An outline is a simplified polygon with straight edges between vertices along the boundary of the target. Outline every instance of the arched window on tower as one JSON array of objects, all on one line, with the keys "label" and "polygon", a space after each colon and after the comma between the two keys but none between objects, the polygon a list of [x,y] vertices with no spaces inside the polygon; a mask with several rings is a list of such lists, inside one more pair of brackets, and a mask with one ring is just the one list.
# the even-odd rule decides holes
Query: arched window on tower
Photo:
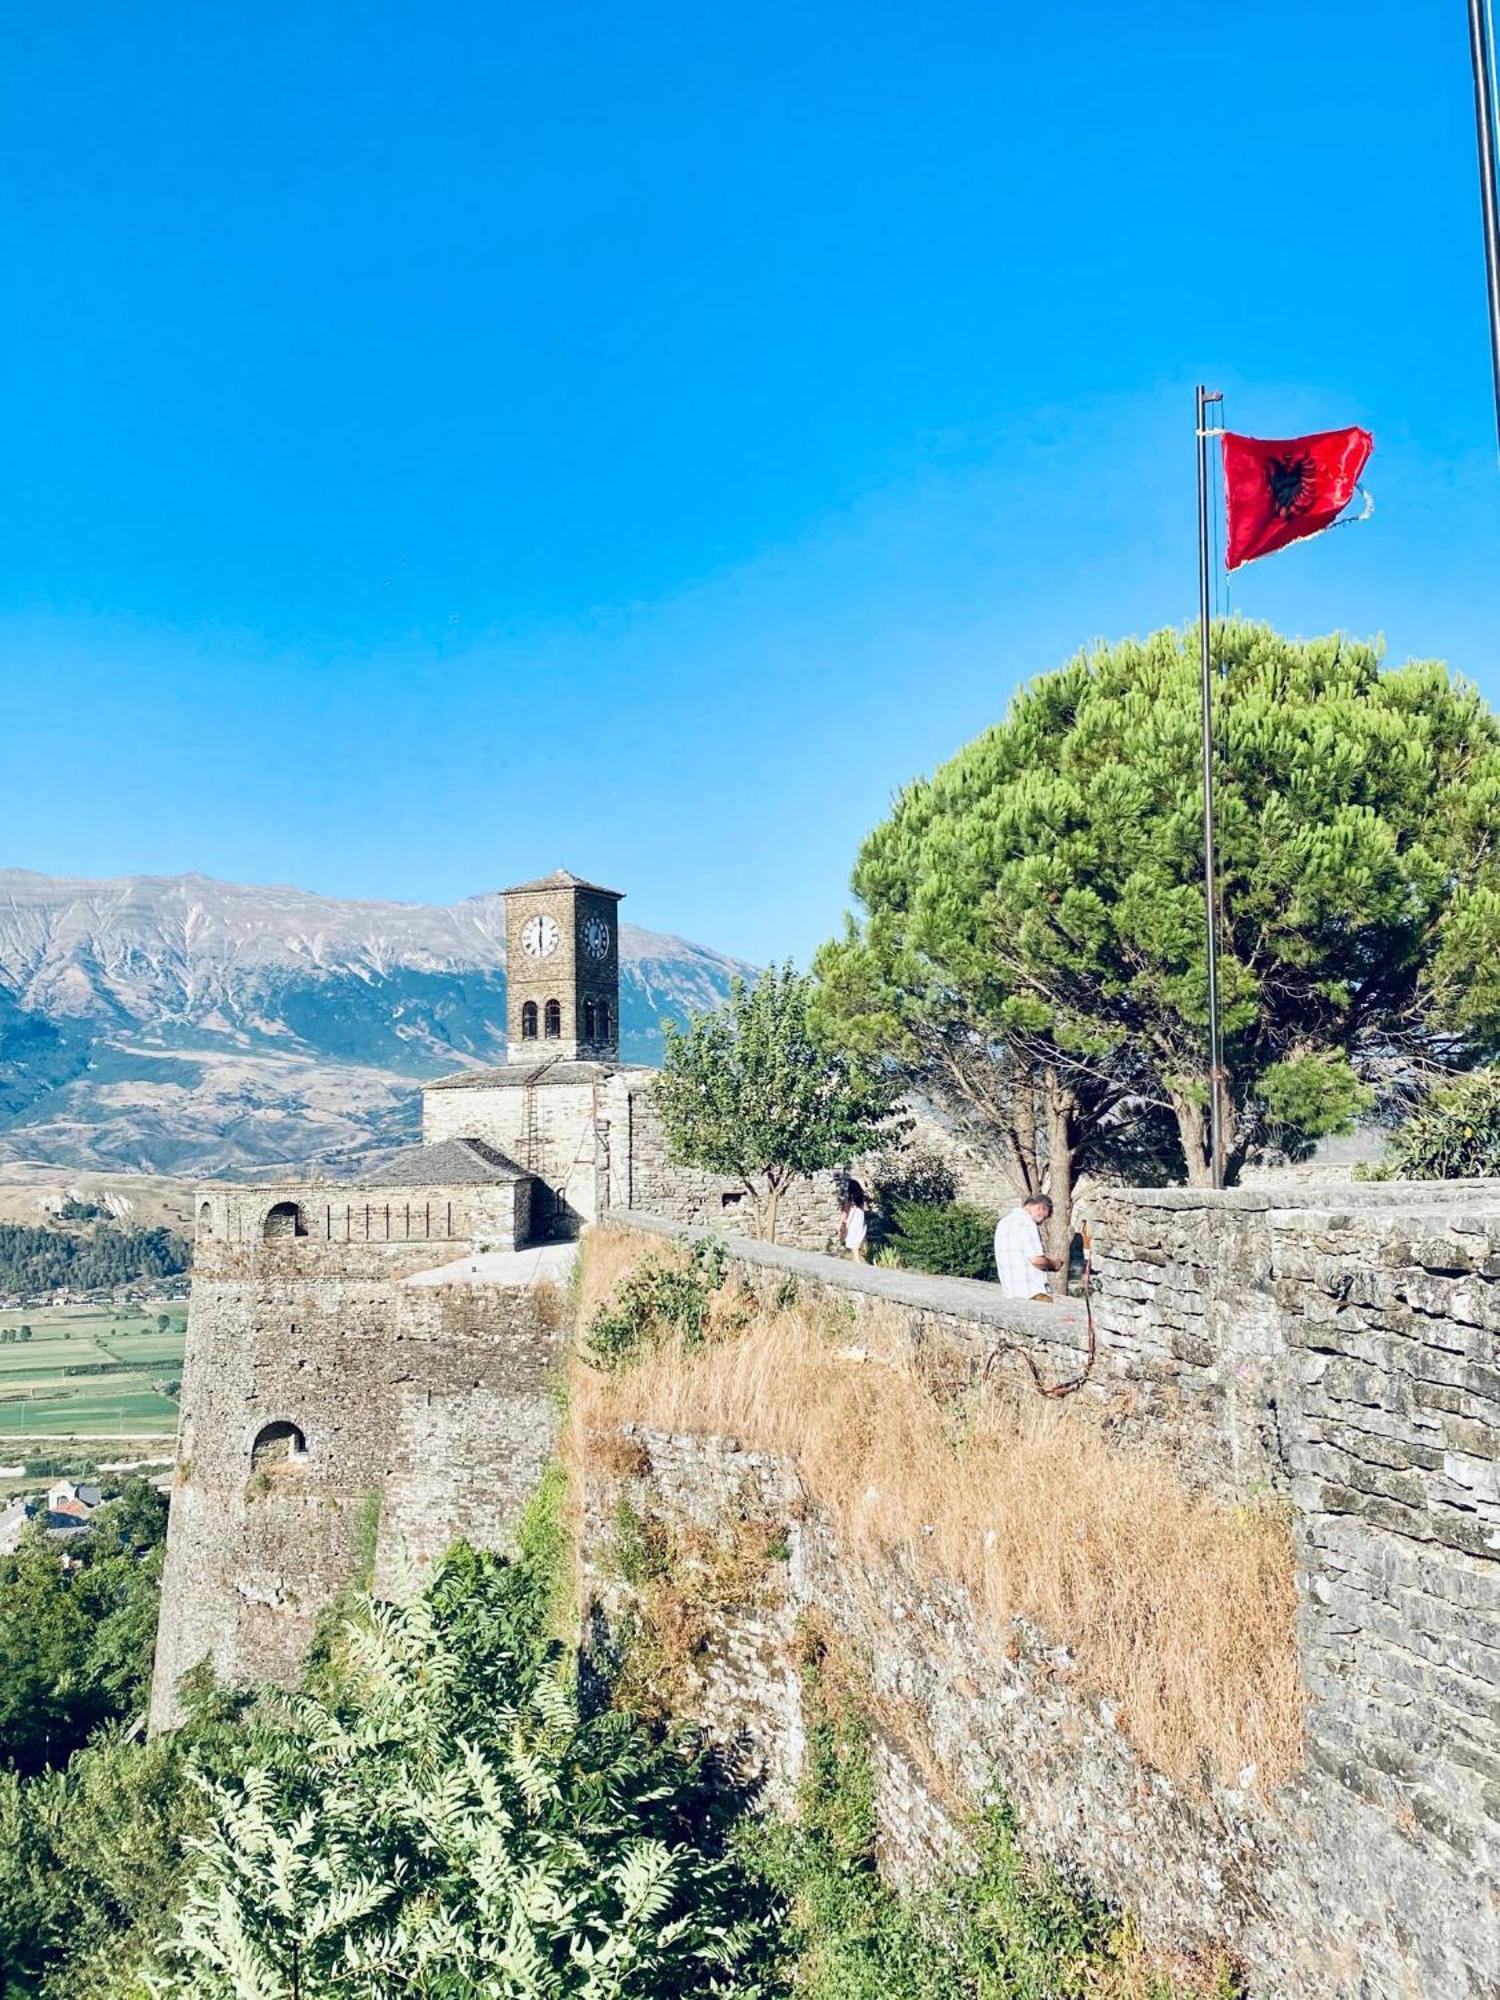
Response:
[{"label": "arched window on tower", "polygon": [[559,1039],[561,1035],[561,1007],[558,999],[548,999],[545,1008],[545,1036],[549,1039]]},{"label": "arched window on tower", "polygon": [[584,1004],[584,1038],[592,1043],[597,1038],[596,1025],[596,1005],[592,999],[587,999]]},{"label": "arched window on tower", "polygon": [[268,1212],[263,1223],[263,1239],[269,1242],[290,1238],[307,1236],[308,1231],[303,1212],[297,1204],[288,1201],[275,1204]]},{"label": "arched window on tower", "polygon": [[305,1437],[299,1427],[288,1421],[277,1421],[264,1426],[258,1433],[253,1441],[251,1457],[252,1470],[264,1470],[271,1466],[292,1463],[305,1458],[307,1451]]},{"label": "arched window on tower", "polygon": [[529,1000],[523,1004],[521,1012],[521,1028],[522,1038],[527,1040],[536,1039],[538,1034],[538,1010],[535,1001]]}]

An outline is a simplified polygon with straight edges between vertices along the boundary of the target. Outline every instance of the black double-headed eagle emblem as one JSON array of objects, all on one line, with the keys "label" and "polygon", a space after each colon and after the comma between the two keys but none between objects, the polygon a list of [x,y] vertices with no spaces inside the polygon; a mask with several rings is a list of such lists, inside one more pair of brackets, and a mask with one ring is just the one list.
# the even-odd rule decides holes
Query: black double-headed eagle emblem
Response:
[{"label": "black double-headed eagle emblem", "polygon": [[1309,454],[1284,457],[1268,457],[1265,462],[1265,474],[1269,499],[1274,513],[1282,519],[1288,519],[1305,510],[1310,503],[1315,489],[1315,467]]}]

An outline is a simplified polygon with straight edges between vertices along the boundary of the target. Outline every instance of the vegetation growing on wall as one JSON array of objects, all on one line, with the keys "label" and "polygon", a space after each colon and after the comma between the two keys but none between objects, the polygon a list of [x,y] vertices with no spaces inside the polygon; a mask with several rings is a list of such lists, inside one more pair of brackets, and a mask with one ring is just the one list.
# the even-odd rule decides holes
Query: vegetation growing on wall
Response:
[{"label": "vegetation growing on wall", "polygon": [[[729,1280],[714,1294],[701,1339],[686,1347],[663,1325],[646,1326],[630,1364],[608,1372],[577,1361],[569,1407],[569,1462],[582,1479],[591,1454],[626,1425],[728,1437],[784,1457],[833,1525],[846,1556],[878,1566],[895,1555],[965,1586],[999,1652],[1011,1647],[1017,1617],[1068,1645],[1083,1684],[1115,1702],[1138,1752],[1163,1771],[1192,1781],[1206,1762],[1224,1782],[1278,1783],[1300,1759],[1302,1694],[1295,1649],[1295,1596],[1289,1523],[1273,1504],[1230,1505],[1187,1488],[1165,1458],[1115,1448],[1086,1409],[988,1395],[945,1402],[928,1389],[900,1316],[863,1315],[855,1348],[848,1319],[833,1301],[755,1298]],[[585,1238],[584,1260],[608,1267],[617,1286],[642,1259],[663,1255],[643,1238],[598,1229]]]},{"label": "vegetation growing on wall", "polygon": [[1003,1799],[990,1807],[969,1830],[969,1865],[952,1865],[926,1888],[902,1894],[880,1877],[877,1859],[876,1793],[869,1712],[862,1704],[858,1673],[814,1644],[804,1665],[804,1710],[808,1725],[806,1763],[796,1821],[760,1826],[747,1841],[765,1877],[786,1900],[788,1942],[795,1956],[795,1991],[807,2000],[1070,2000],[1170,2000],[1190,1993],[1231,2000],[1238,1989],[1228,1966],[1166,1966],[1140,1948],[1130,1923],[1054,1871],[1027,1859],[1019,1845],[1013,1816]]},{"label": "vegetation growing on wall", "polygon": [[643,1342],[670,1338],[688,1352],[702,1344],[714,1295],[722,1284],[728,1263],[722,1245],[705,1243],[673,1256],[646,1256],[622,1281],[617,1296],[596,1306],[585,1329],[589,1357],[602,1368],[616,1368],[636,1353]]}]

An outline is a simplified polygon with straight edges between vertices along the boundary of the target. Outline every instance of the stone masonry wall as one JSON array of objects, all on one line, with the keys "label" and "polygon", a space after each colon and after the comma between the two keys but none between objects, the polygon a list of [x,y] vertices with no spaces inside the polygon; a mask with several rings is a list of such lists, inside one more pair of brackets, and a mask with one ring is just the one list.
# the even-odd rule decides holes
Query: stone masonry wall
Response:
[{"label": "stone masonry wall", "polygon": [[[1136,1760],[1109,1704],[1083,1698],[1069,1675],[1065,1637],[1017,1629],[1011,1660],[985,1651],[962,1591],[924,1581],[894,1559],[874,1570],[849,1561],[787,1467],[719,1439],[635,1436],[635,1469],[622,1474],[633,1506],[684,1520],[775,1519],[789,1553],[779,1591],[727,1623],[707,1670],[712,1727],[785,1797],[799,1769],[803,1720],[787,1647],[800,1619],[813,1612],[864,1655],[875,1688],[882,1817],[891,1867],[920,1875],[947,1848],[962,1851],[962,1811],[998,1783],[1014,1798],[1027,1840],[1136,1911],[1153,1942],[1234,1950],[1262,2000],[1473,2000],[1500,1992],[1500,1697],[1500,1372],[1500,1194],[1491,1189],[1367,1187],[1308,1190],[1132,1193],[1097,1203],[1098,1358],[1086,1391],[1125,1449],[1139,1438],[1170,1449],[1188,1474],[1229,1494],[1269,1486],[1290,1497],[1299,1554],[1300,1648],[1309,1701],[1306,1769],[1270,1800],[1253,1787],[1175,1786]],[[1063,1365],[1080,1337],[1056,1307],[982,1306],[948,1284],[735,1242],[736,1268],[759,1284],[792,1272],[839,1293],[856,1319],[872,1300],[907,1305],[916,1332],[977,1357],[1007,1338]],[[598,1493],[591,1518],[598,1591],[608,1611],[611,1496]]]},{"label": "stone masonry wall", "polygon": [[[403,1564],[433,1561],[461,1535],[482,1546],[503,1546],[551,1451],[556,1415],[551,1390],[562,1344],[554,1298],[544,1290],[480,1282],[404,1285],[381,1246],[342,1246],[342,1270],[325,1265],[332,1246],[301,1242],[203,1246],[209,1271],[194,1278],[153,1690],[152,1725],[159,1729],[177,1718],[179,1677],[206,1658],[224,1679],[294,1680],[321,1610],[361,1574],[387,1585]],[[268,1427],[294,1426],[304,1448],[258,1458]]]},{"label": "stone masonry wall", "polygon": [[[672,1164],[651,1098],[651,1072],[635,1072],[628,1086],[624,1124],[625,1166],[610,1177],[610,1204],[695,1227],[750,1233],[754,1226],[753,1206],[740,1181]],[[1017,1195],[1006,1176],[969,1141],[940,1122],[929,1106],[913,1103],[903,1108],[910,1127],[889,1151],[935,1155],[952,1169],[960,1199],[1000,1211],[1013,1203]],[[778,1241],[794,1248],[813,1252],[832,1249],[836,1245],[841,1175],[826,1171],[796,1181],[783,1198],[778,1217]],[[872,1161],[854,1161],[851,1168],[870,1190]],[[616,1109],[612,1134],[619,1132],[621,1120]]]},{"label": "stone masonry wall", "polygon": [[520,1065],[497,1086],[451,1084],[423,1091],[423,1141],[429,1145],[460,1137],[481,1138],[537,1177],[550,1194],[539,1198],[538,1233],[570,1234],[595,1218],[607,1198],[600,1189],[610,1153],[611,1106],[619,1094],[619,1073],[600,1063],[570,1066],[564,1077],[549,1073],[531,1085]]},{"label": "stone masonry wall", "polygon": [[[665,1135],[655,1110],[649,1078],[642,1078],[630,1087],[625,1102],[626,1118],[624,1140],[625,1173],[612,1181],[611,1197],[616,1207],[637,1210],[688,1225],[752,1233],[754,1226],[753,1206],[741,1183],[732,1178],[678,1166],[669,1160]],[[824,1173],[794,1183],[783,1198],[778,1219],[778,1237],[785,1243],[808,1250],[825,1250],[833,1244],[837,1229],[839,1205],[838,1181],[832,1173]]]},{"label": "stone masonry wall", "polygon": [[[1262,1475],[1291,1494],[1302,1570],[1301,1645],[1308,1692],[1308,1762],[1457,1867],[1491,1876],[1500,1857],[1500,1198],[1492,1184],[1389,1185],[1297,1193],[1295,1206],[1273,1187],[1207,1197],[1176,1191],[1116,1199],[1101,1212],[1101,1321],[1113,1350],[1150,1350],[1156,1371],[1174,1353],[1181,1396],[1205,1411],[1227,1438],[1226,1467]],[[1492,1936],[1500,1940],[1500,1903],[1491,1909]]]}]

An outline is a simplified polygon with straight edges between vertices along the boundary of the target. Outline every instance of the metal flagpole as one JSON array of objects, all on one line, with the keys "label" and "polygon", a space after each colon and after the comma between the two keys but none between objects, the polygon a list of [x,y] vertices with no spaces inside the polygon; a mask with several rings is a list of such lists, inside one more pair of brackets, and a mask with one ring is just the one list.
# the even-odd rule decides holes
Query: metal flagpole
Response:
[{"label": "metal flagpole", "polygon": [[1490,326],[1492,367],[1496,405],[1497,442],[1500,446],[1500,194],[1497,190],[1495,106],[1493,100],[1493,57],[1486,0],[1468,0],[1471,59],[1474,76],[1479,172]]},{"label": "metal flagpole", "polygon": [[1223,1073],[1219,991],[1219,915],[1213,791],[1214,762],[1212,718],[1213,675],[1210,634],[1209,472],[1206,412],[1208,405],[1222,403],[1222,393],[1198,386],[1196,396],[1198,495],[1199,589],[1205,906],[1209,1033],[1209,1127],[1212,1186],[1221,1189],[1224,1183],[1223,1109],[1222,1088]]}]

